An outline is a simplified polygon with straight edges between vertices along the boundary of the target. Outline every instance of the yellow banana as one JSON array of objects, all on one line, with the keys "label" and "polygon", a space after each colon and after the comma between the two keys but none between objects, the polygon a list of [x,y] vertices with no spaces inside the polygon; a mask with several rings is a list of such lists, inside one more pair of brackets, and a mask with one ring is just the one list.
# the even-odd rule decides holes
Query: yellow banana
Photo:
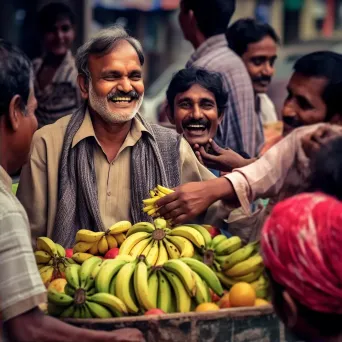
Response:
[{"label": "yellow banana", "polygon": [[211,243],[212,239],[210,234],[208,230],[202,226],[197,224],[187,224],[185,225],[193,228],[197,230],[203,237],[205,242],[205,246],[209,246]]},{"label": "yellow banana", "polygon": [[89,230],[85,229],[81,229],[77,231],[76,236],[76,242],[81,242],[79,241],[88,242],[96,242],[100,240],[105,234],[104,232],[96,232]]},{"label": "yellow banana", "polygon": [[44,284],[46,284],[50,282],[52,278],[54,272],[54,268],[51,266],[47,266],[47,267],[45,270],[44,268],[40,269],[40,275]]},{"label": "yellow banana", "polygon": [[52,258],[50,254],[44,251],[40,250],[35,252],[34,251],[36,262],[40,264],[47,264],[51,259]]},{"label": "yellow banana", "polygon": [[159,245],[158,258],[155,264],[155,266],[160,266],[164,265],[165,262],[169,259],[167,251],[164,245],[162,240],[159,240]]},{"label": "yellow banana", "polygon": [[113,277],[110,283],[109,290],[109,294],[111,294],[115,296],[116,296],[115,287],[116,289],[116,277]]},{"label": "yellow banana", "polygon": [[158,276],[157,272],[151,272],[153,273],[149,275],[148,281],[148,285],[149,299],[151,303],[153,308],[157,308],[158,289],[158,282],[159,284]]},{"label": "yellow banana", "polygon": [[229,269],[225,272],[226,275],[234,277],[238,277],[246,275],[258,269],[261,264],[262,266],[263,262],[261,255],[257,254],[253,256],[244,261],[241,262]]},{"label": "yellow banana", "polygon": [[88,251],[88,253],[93,255],[97,255],[99,254],[98,245],[98,241],[96,242],[94,242],[92,246]]},{"label": "yellow banana", "polygon": [[93,257],[93,255],[89,253],[83,253],[79,252],[74,254],[73,253],[72,259],[79,264],[81,264],[88,259],[92,257]]},{"label": "yellow banana", "polygon": [[76,243],[74,247],[73,248],[73,253],[77,253],[79,252],[84,253],[88,251],[96,242],[85,242],[81,241],[77,243]]},{"label": "yellow banana", "polygon": [[107,253],[108,249],[108,244],[107,240],[105,236],[103,236],[98,243],[98,246],[99,254],[104,255]]},{"label": "yellow banana", "polygon": [[149,222],[139,222],[131,227],[128,231],[126,235],[126,237],[130,237],[129,236],[138,232],[143,232],[152,233],[155,229],[154,225]]},{"label": "yellow banana", "polygon": [[57,243],[55,243],[57,251],[58,256],[60,257],[64,257],[66,256],[66,252],[64,248],[64,247]]},{"label": "yellow banana", "polygon": [[126,314],[128,314],[128,311],[126,306],[122,300],[121,300],[117,297],[108,293],[96,293],[88,298],[89,301],[94,302],[108,308],[112,313],[115,317],[120,317]]},{"label": "yellow banana", "polygon": [[154,221],[155,228],[158,229],[163,229],[167,228],[167,221],[165,219],[161,218],[156,218]]},{"label": "yellow banana", "polygon": [[112,316],[111,312],[106,308],[104,306],[94,302],[88,301],[87,300],[86,304],[91,314],[94,318],[111,318]]},{"label": "yellow banana", "polygon": [[173,297],[172,289],[170,283],[162,272],[158,272],[158,292],[157,303],[157,307],[167,313],[170,313],[175,312],[170,308],[172,307]]},{"label": "yellow banana", "polygon": [[55,289],[50,289],[48,292],[48,301],[59,306],[67,306],[71,305],[74,301],[74,299],[70,296],[64,293],[57,292]]},{"label": "yellow banana", "polygon": [[153,238],[148,238],[139,242],[133,247],[129,253],[129,255],[133,256],[134,257],[138,257],[143,251],[151,241],[152,239]]},{"label": "yellow banana", "polygon": [[157,185],[157,187],[158,191],[166,195],[170,194],[174,192],[174,190],[164,187],[160,185]]},{"label": "yellow banana", "polygon": [[223,241],[216,245],[215,249],[215,253],[218,255],[230,254],[237,250],[241,247],[242,243],[241,238],[237,236],[233,236]]},{"label": "yellow banana", "polygon": [[[132,262],[136,261],[136,258],[132,256],[128,255],[120,255],[116,256],[115,260],[119,260],[128,262]],[[109,260],[108,261],[109,263]]]},{"label": "yellow banana", "polygon": [[38,237],[36,247],[37,245],[37,250],[45,251],[46,252],[52,256],[57,256],[57,249],[55,244],[50,238],[46,237]]},{"label": "yellow banana", "polygon": [[212,302],[211,301],[211,299],[209,295],[208,294],[208,290],[206,286],[206,284],[197,273],[193,272],[193,276],[196,284],[196,288],[195,299],[198,305],[204,303]]},{"label": "yellow banana", "polygon": [[114,236],[110,235],[107,235],[106,237],[108,245],[109,250],[110,249],[118,247],[118,243]]},{"label": "yellow banana", "polygon": [[221,234],[217,235],[213,238],[211,243],[210,246],[211,249],[215,250],[215,247],[220,243],[223,241],[227,240],[228,239],[225,235]]},{"label": "yellow banana", "polygon": [[235,278],[229,277],[224,274],[225,273],[220,272],[216,272],[216,274],[221,283],[225,288],[230,289],[231,287],[232,286],[238,282]]},{"label": "yellow banana", "polygon": [[175,236],[181,236],[188,239],[189,240],[195,245],[199,248],[203,248],[205,245],[205,241],[201,233],[200,233],[195,229],[191,227],[183,226],[177,226],[179,227],[173,229],[170,233],[170,235]]},{"label": "yellow banana", "polygon": [[143,210],[143,212],[147,213],[152,210],[154,209],[157,210],[157,209],[158,208],[153,205],[147,205],[149,206],[145,206],[142,210]]},{"label": "yellow banana", "polygon": [[190,296],[194,296],[196,292],[196,284],[194,278],[192,274],[193,273],[191,269],[187,264],[182,261],[178,259],[171,259],[164,263],[163,268],[170,273],[174,273],[182,282],[185,288],[188,292]]},{"label": "yellow banana", "polygon": [[133,298],[132,294],[130,290],[130,283],[137,263],[127,263],[121,268],[116,277],[116,286],[115,290],[116,296],[124,302],[129,312],[135,314],[139,311],[139,309]]},{"label": "yellow banana", "polygon": [[[153,208],[148,210],[147,213],[147,215],[154,217],[158,209],[159,208],[154,207]],[[146,208],[144,208],[143,210],[145,213],[146,209]]]},{"label": "yellow banana", "polygon": [[159,196],[154,196],[156,197],[148,198],[143,200],[143,204],[146,206],[154,205],[160,198]]},{"label": "yellow banana", "polygon": [[69,285],[75,289],[78,289],[80,286],[79,271],[81,267],[78,265],[71,265],[66,268],[65,273],[66,279]]},{"label": "yellow banana", "polygon": [[183,237],[179,236],[171,236],[169,235],[165,238],[174,244],[176,246],[180,253],[180,257],[193,257],[195,251],[192,243],[187,239]]},{"label": "yellow banana", "polygon": [[235,278],[237,281],[242,282],[252,283],[254,281],[258,279],[264,270],[264,266],[262,265],[261,264],[258,268],[251,272],[245,275],[236,277]]},{"label": "yellow banana", "polygon": [[176,259],[180,258],[180,252],[176,246],[171,242],[166,239],[164,239],[163,242],[166,248],[169,258],[170,259]]},{"label": "yellow banana", "polygon": [[118,234],[113,235],[118,243],[119,246],[121,246],[126,239],[126,236],[122,233]]},{"label": "yellow banana", "polygon": [[151,249],[153,245],[154,241],[155,240],[151,240],[144,250],[142,251],[141,255],[144,255],[146,257],[149,252]]},{"label": "yellow banana", "polygon": [[132,227],[131,222],[127,221],[120,221],[116,223],[109,228],[109,234],[114,235],[127,232],[131,227]]},{"label": "yellow banana", "polygon": [[151,234],[144,232],[138,232],[128,237],[123,243],[120,248],[120,250],[119,254],[129,254],[129,253],[134,246],[139,242],[145,239],[150,237]]},{"label": "yellow banana", "polygon": [[169,281],[174,291],[176,297],[177,307],[177,312],[190,312],[191,310],[191,298],[185,288],[181,280],[173,273],[165,271],[167,270],[162,270],[162,271]]},{"label": "yellow banana", "polygon": [[144,261],[140,261],[137,265],[134,272],[134,288],[136,296],[140,305],[143,309],[148,310],[154,308],[153,304],[150,300],[148,282],[148,271],[147,266]]},{"label": "yellow banana", "polygon": [[157,261],[158,257],[159,249],[158,245],[158,241],[156,240],[154,240],[151,248],[147,254],[146,257],[146,261],[148,265],[153,266],[154,266]]}]

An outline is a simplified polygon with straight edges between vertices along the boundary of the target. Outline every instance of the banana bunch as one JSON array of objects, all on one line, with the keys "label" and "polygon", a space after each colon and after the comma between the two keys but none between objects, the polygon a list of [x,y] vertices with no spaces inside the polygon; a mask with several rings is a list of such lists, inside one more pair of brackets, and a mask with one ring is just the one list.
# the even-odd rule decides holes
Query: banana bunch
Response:
[{"label": "banana bunch", "polygon": [[211,301],[209,288],[212,288],[214,292],[221,296],[224,293],[222,287],[214,271],[204,264],[191,258],[175,259],[168,260],[161,266],[151,267],[144,256],[137,258],[126,255],[120,255],[115,259],[106,261],[102,265],[95,279],[96,292],[108,293],[117,297],[123,301],[127,308],[129,314],[137,314],[155,308],[159,308],[165,312],[169,313],[176,312],[190,312],[193,306],[193,302],[202,303]]},{"label": "banana bunch", "polygon": [[50,238],[46,237],[37,237],[35,257],[37,264],[43,283],[47,286],[54,279],[63,277],[63,273],[64,273],[67,266],[74,263],[71,259],[65,257],[66,255],[65,249],[60,245],[53,242]]},{"label": "banana bunch", "polygon": [[100,257],[94,256],[83,262],[82,266],[76,264],[72,265],[66,269],[66,277],[67,283],[63,293],[59,293],[52,289],[48,291],[48,312],[50,315],[62,318],[103,318],[120,317],[128,313],[126,305],[117,297],[108,293],[97,292],[95,286],[95,280],[104,263]]},{"label": "banana bunch", "polygon": [[77,232],[76,237],[76,243],[73,248],[74,255],[77,254],[74,258],[75,262],[81,263],[88,258],[94,255],[105,255],[109,249],[113,248],[118,247],[124,242],[125,238],[125,233],[130,229],[132,225],[129,221],[120,221],[113,225],[105,232],[94,232],[86,229],[82,229]]},{"label": "banana bunch", "polygon": [[143,255],[146,257],[146,262],[151,266],[156,266],[163,265],[168,259],[177,259],[181,257],[192,257],[195,251],[195,247],[202,249],[211,242],[211,237],[209,233],[204,227],[197,225],[187,225],[177,226],[172,229],[167,228],[167,221],[161,218],[155,218],[154,224],[147,222],[140,222],[135,224],[127,231],[126,238],[120,249],[119,255],[129,255],[136,257]]},{"label": "banana bunch", "polygon": [[158,207],[156,203],[159,199],[165,196],[174,192],[172,189],[169,189],[160,185],[156,185],[158,186],[152,190],[150,190],[150,194],[151,198],[146,198],[148,199],[143,200],[143,212],[147,213],[150,216],[154,218],[159,216],[158,212],[157,214]]},{"label": "banana bunch", "polygon": [[259,298],[266,299],[270,301],[270,286],[269,281],[262,273],[259,278],[255,281],[251,283],[252,287],[255,289],[256,293],[256,297]]}]

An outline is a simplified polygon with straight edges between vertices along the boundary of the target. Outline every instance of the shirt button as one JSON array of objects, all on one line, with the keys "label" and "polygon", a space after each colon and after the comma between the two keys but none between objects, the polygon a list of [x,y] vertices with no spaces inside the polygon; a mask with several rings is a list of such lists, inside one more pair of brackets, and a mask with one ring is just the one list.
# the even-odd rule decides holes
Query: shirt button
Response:
[{"label": "shirt button", "polygon": [[107,192],[107,196],[111,196],[111,192],[109,192],[111,191]]}]

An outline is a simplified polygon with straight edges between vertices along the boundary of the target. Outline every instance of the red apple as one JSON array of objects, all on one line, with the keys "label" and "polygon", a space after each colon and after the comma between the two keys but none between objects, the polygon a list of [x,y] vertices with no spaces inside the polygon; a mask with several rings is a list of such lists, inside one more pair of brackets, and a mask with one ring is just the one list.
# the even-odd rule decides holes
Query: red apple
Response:
[{"label": "red apple", "polygon": [[73,255],[73,249],[71,248],[69,249],[65,249],[66,255],[66,257],[71,258]]},{"label": "red apple", "polygon": [[214,226],[208,225],[203,225],[209,232],[212,238],[213,238],[218,235],[221,234],[220,230]]},{"label": "red apple", "polygon": [[213,291],[210,289],[211,299],[213,303],[214,303],[218,302],[221,298]]},{"label": "red apple", "polygon": [[162,310],[157,308],[153,309],[151,309],[145,312],[144,315],[159,315],[164,314],[166,313]]},{"label": "red apple", "polygon": [[113,248],[112,248],[108,250],[104,257],[106,259],[115,259],[116,257],[119,253],[119,248],[115,248],[117,247]]}]

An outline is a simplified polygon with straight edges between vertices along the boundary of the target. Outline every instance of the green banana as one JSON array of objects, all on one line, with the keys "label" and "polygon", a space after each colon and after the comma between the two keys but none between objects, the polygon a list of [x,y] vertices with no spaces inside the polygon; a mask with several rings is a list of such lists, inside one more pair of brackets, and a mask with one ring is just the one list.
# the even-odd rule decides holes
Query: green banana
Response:
[{"label": "green banana", "polygon": [[205,241],[205,246],[209,246],[211,243],[212,242],[212,238],[208,230],[204,227],[200,225],[196,224],[187,224],[185,225],[193,228],[197,230],[197,231],[201,233]]},{"label": "green banana", "polygon": [[80,285],[80,287],[86,289],[86,290],[89,288],[85,288],[85,284],[86,286],[87,282],[89,287],[91,284],[88,280],[91,274],[95,267],[101,264],[102,264],[102,259],[98,257],[95,256],[91,258],[86,260],[82,265],[79,271]]},{"label": "green banana", "polygon": [[264,264],[263,263],[263,260],[261,256],[262,255],[257,254],[253,256],[244,261],[243,261],[229,269],[225,272],[226,275],[234,277],[243,276],[248,274],[258,269],[260,265]]},{"label": "green banana", "polygon": [[73,317],[74,318],[78,319],[81,318],[81,306],[75,306],[74,310]]},{"label": "green banana", "polygon": [[56,243],[55,243],[57,251],[58,256],[64,258],[66,256],[66,252],[64,248],[60,244]]},{"label": "green banana", "polygon": [[237,236],[235,236],[228,238],[229,239],[223,241],[216,245],[215,249],[215,253],[218,255],[228,254],[232,253],[240,248],[242,243],[241,238]]},{"label": "green banana", "polygon": [[240,282],[244,282],[251,283],[259,278],[262,273],[264,270],[264,269],[263,265],[260,265],[257,269],[243,276],[235,277],[236,280]]},{"label": "green banana", "polygon": [[75,295],[75,291],[77,291],[68,283],[67,283],[64,288],[64,292],[70,296],[74,297],[73,296]]},{"label": "green banana", "polygon": [[78,265],[74,264],[76,265],[71,265],[66,268],[65,273],[66,279],[69,285],[73,287],[74,289],[78,289],[80,286],[79,271],[81,267],[82,266]]},{"label": "green banana", "polygon": [[208,266],[204,264],[204,263],[192,258],[182,258],[178,260],[180,260],[184,262],[185,263],[205,281],[206,281],[208,285],[217,295],[221,297],[223,294],[223,289],[219,280],[213,270]]},{"label": "green banana", "polygon": [[144,261],[139,261],[134,272],[134,288],[136,296],[140,305],[143,309],[147,310],[155,308],[153,304],[150,300],[149,290],[148,283],[148,271],[147,266]]},{"label": "green banana", "polygon": [[220,272],[217,272],[216,274],[221,283],[222,284],[228,289],[238,282],[238,281],[235,280],[235,278],[231,278]]},{"label": "green banana", "polygon": [[116,286],[116,277],[113,277],[110,283],[109,290],[109,294],[111,294],[115,296],[116,296],[115,290]]},{"label": "green banana", "polygon": [[94,318],[111,318],[112,316],[111,312],[106,308],[104,306],[94,302],[88,301],[87,300],[86,304],[91,314]]},{"label": "green banana", "polygon": [[162,272],[158,272],[158,292],[157,303],[157,307],[167,313],[171,313],[177,311],[172,309],[173,295],[171,286],[169,282]]},{"label": "green banana", "polygon": [[107,293],[97,293],[88,298],[88,300],[96,303],[106,307],[113,313],[115,317],[121,317],[126,314],[128,314],[128,312],[125,304],[119,298]]},{"label": "green banana", "polygon": [[67,306],[71,305],[74,301],[74,299],[70,296],[64,293],[57,292],[55,289],[50,289],[48,292],[48,301],[59,306]]},{"label": "green banana", "polygon": [[190,267],[185,263],[179,259],[171,259],[166,262],[163,267],[166,271],[171,272],[177,275],[178,277],[182,282],[185,288],[191,297],[195,295],[196,291],[196,284],[194,279],[192,275],[192,271]]},{"label": "green banana", "polygon": [[114,259],[113,260],[109,260],[102,266],[95,279],[95,287],[98,293],[109,293],[109,291],[110,283],[112,279],[126,263],[128,262],[120,260]]},{"label": "green banana", "polygon": [[66,310],[65,306],[61,306],[54,304],[50,302],[48,302],[47,309],[49,315],[55,317],[60,317],[60,316],[64,310]]},{"label": "green banana", "polygon": [[75,309],[75,306],[73,305],[71,305],[64,310],[63,311],[60,315],[61,318],[69,318],[73,317]]},{"label": "green banana", "polygon": [[153,308],[157,308],[158,287],[158,283],[159,283],[158,279],[158,275],[157,272],[152,272],[149,276],[148,280],[148,284],[149,298]]},{"label": "green banana", "polygon": [[221,234],[218,234],[220,235],[216,235],[212,240],[211,245],[210,243],[210,248],[214,250],[217,245],[223,241],[227,240],[227,238],[225,235]]},{"label": "green banana", "polygon": [[206,284],[197,273],[193,272],[193,274],[196,284],[196,290],[195,299],[198,305],[203,303],[210,302],[211,300],[209,296],[208,298],[208,289],[205,284]]}]

